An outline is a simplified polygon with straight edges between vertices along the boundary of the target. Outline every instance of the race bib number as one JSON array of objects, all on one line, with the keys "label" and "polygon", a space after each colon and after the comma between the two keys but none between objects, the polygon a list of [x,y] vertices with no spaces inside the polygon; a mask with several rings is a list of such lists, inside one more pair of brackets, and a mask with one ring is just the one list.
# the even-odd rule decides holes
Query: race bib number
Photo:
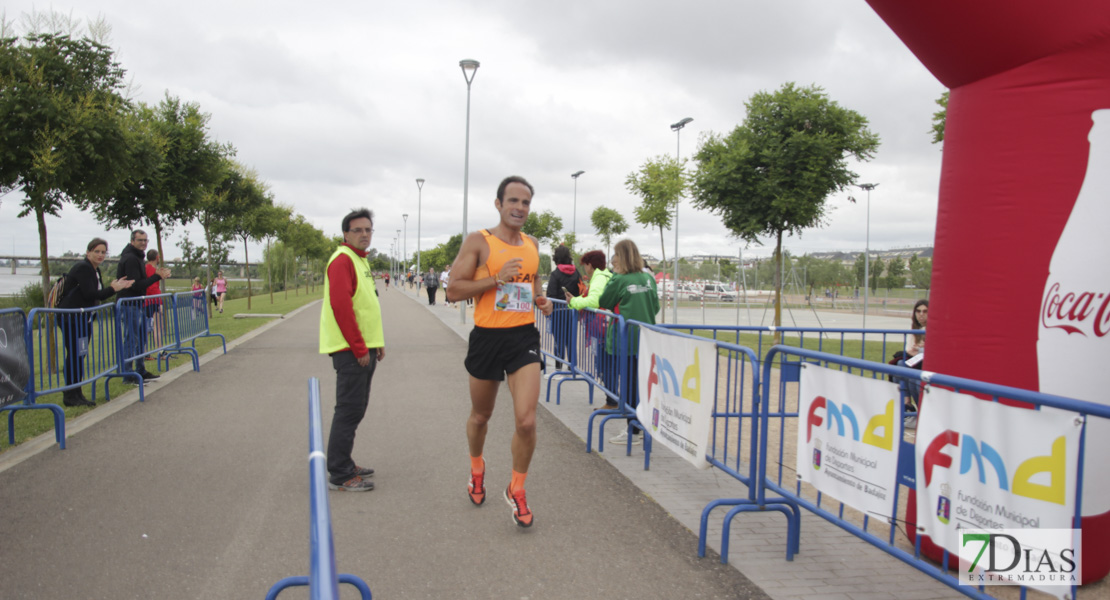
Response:
[{"label": "race bib number", "polygon": [[520,312],[531,312],[533,300],[533,288],[531,283],[523,283],[507,282],[498,285],[495,306],[495,311]]}]

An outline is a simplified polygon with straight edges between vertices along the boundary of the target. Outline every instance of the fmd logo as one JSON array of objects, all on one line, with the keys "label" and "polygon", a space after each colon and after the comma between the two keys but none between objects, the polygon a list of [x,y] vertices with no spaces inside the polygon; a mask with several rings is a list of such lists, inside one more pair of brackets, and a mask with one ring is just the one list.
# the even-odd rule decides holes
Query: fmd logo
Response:
[{"label": "fmd logo", "polygon": [[[854,409],[847,403],[833,401],[818,395],[810,405],[806,421],[806,442],[812,440],[813,428],[824,426],[831,430],[836,426],[836,436],[848,437],[857,442],[861,441],[861,433],[863,443],[889,451],[893,450],[894,440],[894,400],[886,402],[884,413],[871,416],[867,419],[865,428],[861,430],[860,421]],[[824,414],[819,414],[820,409],[824,409]],[[876,432],[882,430],[881,434]]]},{"label": "fmd logo", "polygon": [[700,376],[700,359],[698,349],[693,350],[693,362],[685,368],[681,387],[674,368],[668,360],[654,353],[651,356],[651,362],[647,380],[647,399],[653,398],[653,389],[657,386],[661,386],[661,390],[664,395],[683,398],[698,405],[701,401]]},{"label": "fmd logo", "polygon": [[[950,446],[959,449],[960,463],[959,474],[966,474],[974,468],[980,483],[987,484],[988,473],[994,475],[990,478],[1002,491],[1009,491],[1016,495],[1061,505],[1065,504],[1067,486],[1066,477],[1066,439],[1062,435],[1053,440],[1048,454],[1029,458],[1018,464],[1011,483],[1007,466],[1000,452],[985,441],[980,442],[970,435],[951,430],[946,430],[929,441],[923,459],[923,467],[926,487],[930,484],[936,468],[950,469],[953,465],[953,457],[942,451]],[[1043,473],[1047,473],[1049,484],[1033,483],[1032,478]]]}]

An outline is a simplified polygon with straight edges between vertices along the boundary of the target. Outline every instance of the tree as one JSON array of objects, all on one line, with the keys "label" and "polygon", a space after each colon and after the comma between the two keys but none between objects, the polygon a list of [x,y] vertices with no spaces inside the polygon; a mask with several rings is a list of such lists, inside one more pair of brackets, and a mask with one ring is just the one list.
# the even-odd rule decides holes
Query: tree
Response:
[{"label": "tree", "polygon": [[909,259],[910,282],[917,288],[921,288],[927,290],[931,288],[931,279],[932,263],[931,259],[921,257],[914,255]]},{"label": "tree", "polygon": [[[774,262],[778,268],[784,234],[799,235],[807,228],[824,225],[827,197],[853,184],[859,176],[848,168],[848,159],[871,160],[879,144],[879,137],[870,131],[863,116],[834,102],[818,86],[800,88],[788,82],[778,92],[758,92],[746,103],[747,115],[743,123],[726,136],[711,134],[705,138],[695,156],[698,167],[693,180],[693,205],[720,215],[726,228],[747,242],[757,242],[760,236],[774,236],[775,242]],[[775,270],[775,326],[781,325],[781,271]]]},{"label": "tree", "polygon": [[[647,227],[658,227],[660,232],[662,262],[666,264],[666,253],[663,232],[670,227],[675,208],[686,187],[686,177],[684,173],[685,162],[668,156],[660,156],[643,164],[640,170],[629,174],[626,179],[626,189],[641,197],[642,203],[634,209],[636,222]],[[665,311],[661,311],[661,322],[665,322]]]},{"label": "tree", "polygon": [[613,209],[604,206],[600,206],[595,209],[591,215],[591,222],[596,232],[604,241],[606,245],[606,251],[607,257],[610,253],[611,238],[624,233],[628,228],[628,224],[620,213]]},{"label": "tree", "polygon": [[887,274],[885,280],[887,289],[893,289],[902,288],[905,284],[906,263],[900,258],[894,257],[889,260],[887,267]]},{"label": "tree", "polygon": [[945,131],[947,107],[949,99],[949,91],[946,90],[935,102],[941,107],[940,111],[934,113],[932,131],[934,144],[943,142]]},{"label": "tree", "polygon": [[110,227],[130,229],[138,223],[146,223],[154,228],[159,255],[163,257],[162,233],[179,223],[184,224],[196,218],[203,205],[203,194],[221,178],[223,161],[230,149],[210,140],[207,131],[210,115],[201,112],[198,103],[184,103],[168,94],[155,108],[141,103],[133,115],[133,141],[131,149],[134,164],[141,165],[139,173],[123,182],[110,201],[89,205],[100,222]]},{"label": "tree", "polygon": [[233,210],[226,219],[219,221],[212,226],[215,233],[231,235],[244,242],[244,263],[247,267],[248,310],[251,308],[252,294],[249,264],[249,243],[251,239],[260,240],[273,231],[272,212],[273,202],[264,185],[258,181],[254,173],[246,171],[230,178],[224,200]]},{"label": "tree", "polygon": [[123,119],[130,106],[121,94],[125,72],[115,60],[114,52],[103,43],[109,29],[103,21],[91,23],[86,29],[59,13],[34,13],[26,18],[27,28],[33,30],[21,39],[12,35],[15,27],[0,17],[0,78],[0,194],[18,189],[24,196],[19,217],[35,214],[39,232],[42,288],[48,291],[50,276],[45,215],[58,216],[63,204],[105,201],[129,174],[128,148]]},{"label": "tree", "polygon": [[536,238],[541,244],[546,241],[554,245],[558,243],[558,238],[563,226],[561,218],[557,217],[552,211],[544,211],[540,213],[530,213],[522,228],[522,232]]},{"label": "tree", "polygon": [[877,257],[869,264],[870,288],[873,294],[878,288],[879,280],[885,268],[885,264],[882,258]]}]

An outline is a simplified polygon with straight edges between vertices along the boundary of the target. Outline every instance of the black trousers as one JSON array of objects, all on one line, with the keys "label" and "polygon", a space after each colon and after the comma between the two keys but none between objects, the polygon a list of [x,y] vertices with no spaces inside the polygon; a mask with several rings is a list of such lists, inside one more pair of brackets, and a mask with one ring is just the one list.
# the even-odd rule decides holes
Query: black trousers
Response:
[{"label": "black trousers", "polygon": [[371,359],[366,367],[360,366],[352,351],[342,351],[331,355],[337,376],[336,387],[336,403],[327,448],[327,464],[330,481],[335,484],[343,484],[355,474],[355,464],[351,456],[357,428],[363,419],[367,409],[372,379],[377,365],[376,350],[371,348]]},{"label": "black trousers", "polygon": [[58,326],[61,328],[65,350],[64,372],[67,385],[73,385],[84,380],[86,359],[89,349],[91,326],[90,316],[86,314],[69,314],[60,316],[57,320]]},{"label": "black trousers", "polygon": [[437,287],[428,287],[426,288],[429,300],[429,305],[434,305],[435,303],[436,294],[438,289]]}]

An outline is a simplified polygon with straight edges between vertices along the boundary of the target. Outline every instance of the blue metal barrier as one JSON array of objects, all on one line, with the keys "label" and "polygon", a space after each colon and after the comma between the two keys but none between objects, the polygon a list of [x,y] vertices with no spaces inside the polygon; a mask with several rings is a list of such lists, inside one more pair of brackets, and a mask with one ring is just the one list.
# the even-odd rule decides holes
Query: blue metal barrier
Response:
[{"label": "blue metal barrier", "polygon": [[[207,308],[202,290],[176,293],[173,300],[174,314],[175,347],[169,354],[185,353],[193,357],[194,370],[200,370],[197,364],[196,339],[208,337],[218,337],[221,341],[224,354],[227,353],[225,337],[221,334],[214,334],[210,332]],[[191,343],[191,349],[182,347],[187,342]]]},{"label": "blue metal barrier", "polygon": [[326,457],[323,440],[319,382],[318,378],[310,378],[309,383],[309,455],[310,529],[310,575],[284,578],[272,586],[266,596],[266,600],[274,600],[283,589],[295,586],[308,586],[311,600],[334,600],[339,598],[338,583],[347,583],[357,588],[365,600],[372,598],[370,589],[365,582],[356,576],[347,574],[337,574],[336,562],[326,481]]},{"label": "blue metal barrier", "polygon": [[[899,474],[892,501],[891,518],[883,525],[873,526],[875,519],[859,514],[846,504],[833,500],[827,502],[823,495],[797,480],[793,474],[784,478],[785,463],[784,450],[795,447],[798,427],[790,427],[790,419],[797,419],[798,386],[787,387],[787,374],[780,373],[780,384],[772,390],[771,385],[764,385],[761,399],[759,465],[756,500],[759,505],[769,502],[785,502],[809,511],[951,587],[959,593],[975,598],[993,598],[981,587],[960,586],[956,575],[941,566],[949,563],[947,550],[939,566],[921,557],[921,534],[917,535],[912,553],[896,544],[901,488],[913,485],[913,443],[902,440],[900,451],[903,458],[909,452],[910,460],[899,460]],[[778,345],[771,348],[762,362],[764,383],[771,381],[773,365],[778,357],[782,364],[799,363],[818,364],[866,377],[890,377],[988,397],[996,402],[1003,399],[1062,409],[1084,416],[1084,435],[1088,417],[1110,418],[1110,407],[1041,393],[821,352]],[[1077,481],[1075,518],[1077,523],[1081,512],[1084,449],[1081,442]],[[800,548],[800,516],[787,541],[788,558]],[[726,521],[721,554],[723,562],[727,562],[728,517]],[[779,494],[781,498],[767,498],[767,492]],[[776,425],[777,435],[771,436],[771,425]],[[768,472],[773,460],[778,469]],[[1075,598],[1076,588],[1072,587],[1071,597]]]},{"label": "blue metal barrier", "polygon": [[[18,308],[0,310],[0,378],[0,396],[0,410],[8,413],[8,431],[9,445],[15,445],[14,417],[17,410],[49,410],[53,417],[55,437],[60,449],[65,449],[65,414],[63,408],[55,404],[37,404],[34,381],[35,357],[41,355],[33,351],[31,328],[24,312]],[[56,350],[59,346],[51,324],[49,331],[42,332],[42,338]],[[57,361],[42,364],[51,373],[57,373]]]},{"label": "blue metal barrier", "polygon": [[105,376],[105,391],[107,395],[109,379],[117,377],[133,380],[138,386],[140,403],[145,401],[142,377],[138,374],[146,368],[136,368],[149,356],[156,356],[173,348],[176,340],[172,329],[167,326],[162,301],[156,304],[151,301],[169,299],[172,309],[172,294],[161,294],[154,296],[143,296],[131,298],[122,298],[116,301],[118,364],[118,372]]}]

